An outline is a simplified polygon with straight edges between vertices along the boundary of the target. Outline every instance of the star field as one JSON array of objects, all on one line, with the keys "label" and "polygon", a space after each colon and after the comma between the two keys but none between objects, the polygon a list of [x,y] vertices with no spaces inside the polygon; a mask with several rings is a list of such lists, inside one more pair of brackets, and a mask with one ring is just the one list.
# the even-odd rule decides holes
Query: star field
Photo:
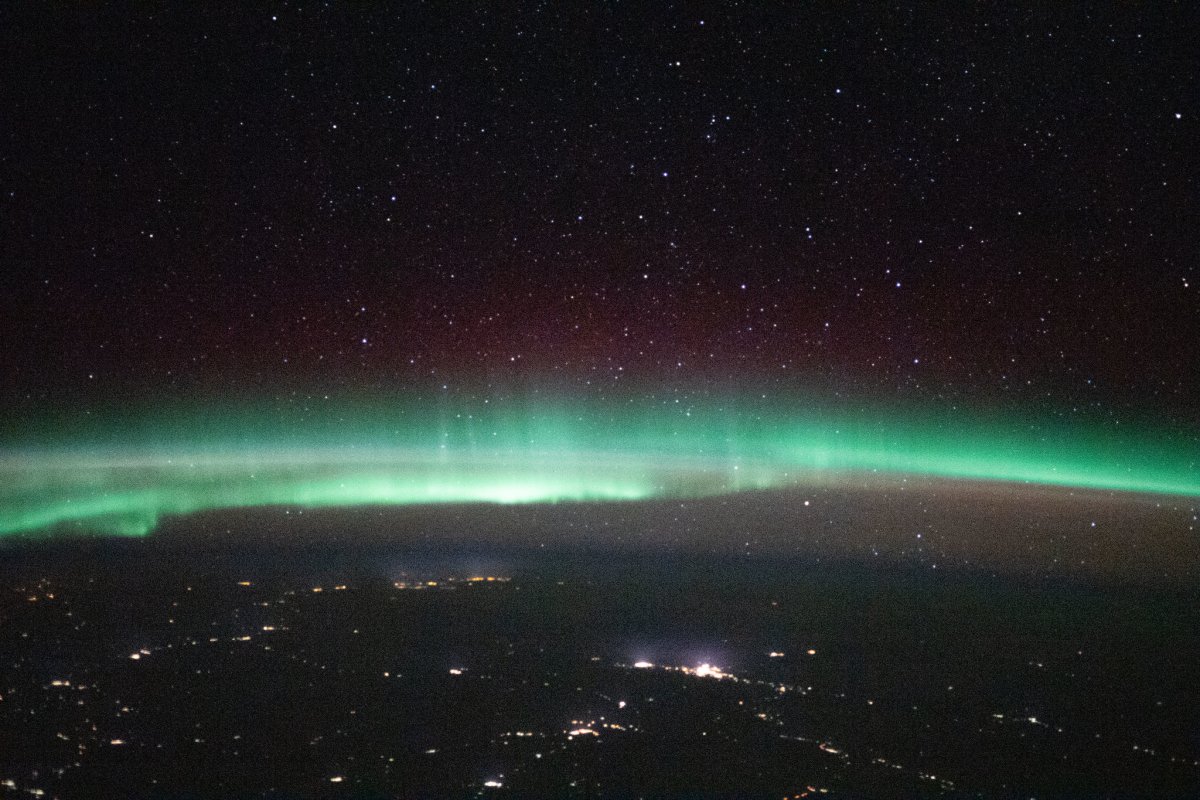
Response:
[{"label": "star field", "polygon": [[1198,67],[1188,9],[879,9],[861,14],[729,4],[710,6],[359,9],[328,4],[273,4],[256,8],[143,10],[134,16],[95,8],[16,6],[1,11],[10,78],[0,94],[9,119],[0,178],[0,235],[5,266],[0,304],[2,399],[18,415],[163,397],[265,397],[304,406],[344,392],[406,390],[481,398],[517,392],[645,393],[672,403],[734,390],[776,396],[807,389],[835,396],[1010,407],[1130,423],[1147,416],[1195,425],[1200,321],[1195,233]]}]

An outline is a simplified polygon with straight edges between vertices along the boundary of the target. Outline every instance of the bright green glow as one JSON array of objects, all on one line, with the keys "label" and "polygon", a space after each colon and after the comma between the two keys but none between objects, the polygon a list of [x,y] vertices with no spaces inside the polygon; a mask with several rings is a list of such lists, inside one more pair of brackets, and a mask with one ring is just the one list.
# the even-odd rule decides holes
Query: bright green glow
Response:
[{"label": "bright green glow", "polygon": [[320,413],[242,408],[205,408],[101,420],[86,424],[12,425],[0,454],[0,534],[78,531],[118,535],[146,535],[162,517],[212,509],[277,505],[319,507],[477,502],[522,503],[692,497],[851,479],[864,473],[891,476],[916,475],[1180,495],[1200,495],[1200,445],[1195,434],[1118,433],[1117,428],[998,418],[932,409],[836,409],[807,406],[740,409],[727,406],[550,403],[446,409],[402,401],[394,404],[343,403]]}]

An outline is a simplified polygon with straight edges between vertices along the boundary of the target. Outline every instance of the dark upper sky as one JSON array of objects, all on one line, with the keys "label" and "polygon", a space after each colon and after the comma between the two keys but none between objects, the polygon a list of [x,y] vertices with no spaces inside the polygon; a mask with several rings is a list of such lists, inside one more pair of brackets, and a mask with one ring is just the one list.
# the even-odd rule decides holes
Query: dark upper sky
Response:
[{"label": "dark upper sky", "polygon": [[1200,380],[1198,21],[1186,4],[1094,11],[1052,3],[850,13],[839,3],[818,11],[723,2],[707,9],[663,4],[556,4],[471,11],[455,3],[380,8],[338,3],[137,6],[133,16],[84,4],[15,3],[0,9],[3,66],[0,170],[0,399],[15,409],[174,395],[294,397],[399,388],[497,390],[541,384],[596,394],[656,385],[690,393],[749,386],[1018,404],[1106,414],[1152,413],[1196,422]]}]

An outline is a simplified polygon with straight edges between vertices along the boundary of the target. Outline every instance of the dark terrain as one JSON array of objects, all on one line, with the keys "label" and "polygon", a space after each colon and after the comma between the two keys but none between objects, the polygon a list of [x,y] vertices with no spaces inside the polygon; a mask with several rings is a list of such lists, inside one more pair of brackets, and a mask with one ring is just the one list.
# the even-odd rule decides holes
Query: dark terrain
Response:
[{"label": "dark terrain", "polygon": [[668,553],[652,555],[573,550],[460,550],[405,544],[208,547],[141,541],[8,547],[0,606],[0,796],[105,797],[762,796],[808,796],[1187,797],[1200,793],[1200,610],[1186,585],[1121,585],[851,562]]}]

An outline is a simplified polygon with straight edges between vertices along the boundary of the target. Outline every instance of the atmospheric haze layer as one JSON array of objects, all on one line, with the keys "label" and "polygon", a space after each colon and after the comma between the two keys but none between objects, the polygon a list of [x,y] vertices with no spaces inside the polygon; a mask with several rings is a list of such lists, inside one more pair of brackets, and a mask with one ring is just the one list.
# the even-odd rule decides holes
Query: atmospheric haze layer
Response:
[{"label": "atmospheric haze layer", "polygon": [[455,503],[534,503],[692,498],[820,483],[902,479],[907,476],[1019,483],[1158,494],[1200,496],[1200,447],[1195,433],[1064,422],[1061,418],[970,413],[960,408],[836,407],[802,403],[766,405],[551,401],[448,405],[404,400],[326,403],[318,411],[208,405],[145,413],[9,423],[0,457],[0,535],[42,536],[67,532],[137,536],[151,533],[163,517],[218,509],[278,505],[304,508]]}]

